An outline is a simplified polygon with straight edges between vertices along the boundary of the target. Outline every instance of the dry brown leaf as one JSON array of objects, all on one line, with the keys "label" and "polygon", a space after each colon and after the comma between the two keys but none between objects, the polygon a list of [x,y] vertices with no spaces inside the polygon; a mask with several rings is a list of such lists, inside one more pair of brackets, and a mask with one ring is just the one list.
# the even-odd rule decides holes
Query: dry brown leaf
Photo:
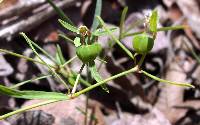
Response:
[{"label": "dry brown leaf", "polygon": [[[54,116],[55,117],[55,121],[54,125],[60,125],[61,121],[63,120],[67,120],[67,118],[73,118],[76,123],[80,125],[84,123],[84,117],[85,117],[81,112],[77,110],[77,106],[78,107],[84,111],[85,107],[85,97],[83,96],[81,96],[77,98],[72,100],[63,101],[47,105],[33,109],[34,110],[41,110],[45,112]],[[24,105],[25,106],[41,102],[40,100],[29,100],[31,101],[27,101]]]},{"label": "dry brown leaf", "polygon": [[[183,103],[183,95],[184,89],[185,88],[181,87],[170,85],[165,84],[162,88],[157,103],[156,102],[156,107],[164,113],[166,117],[170,120],[171,123],[174,123],[182,117],[184,116],[187,110],[183,109],[179,109],[173,108],[174,106],[179,105],[182,103]],[[172,62],[171,62],[169,67],[166,73],[166,75],[165,79],[172,81],[181,82],[185,82],[186,76],[186,74],[184,73],[182,68],[174,61]],[[162,82],[161,84],[163,84]]]}]

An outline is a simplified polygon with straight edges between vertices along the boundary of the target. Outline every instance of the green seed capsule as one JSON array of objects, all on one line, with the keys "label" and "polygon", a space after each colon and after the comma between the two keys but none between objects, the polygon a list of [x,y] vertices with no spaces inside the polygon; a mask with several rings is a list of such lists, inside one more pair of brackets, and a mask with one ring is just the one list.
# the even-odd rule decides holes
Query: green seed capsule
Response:
[{"label": "green seed capsule", "polygon": [[76,53],[79,59],[84,63],[86,63],[94,61],[98,55],[99,55],[102,50],[102,48],[100,44],[96,43],[95,43],[91,45],[83,45],[79,47],[76,49]]},{"label": "green seed capsule", "polygon": [[153,47],[154,43],[154,39],[152,37],[145,33],[141,34],[134,36],[133,41],[133,47],[137,53],[141,54],[145,54],[149,52]]}]

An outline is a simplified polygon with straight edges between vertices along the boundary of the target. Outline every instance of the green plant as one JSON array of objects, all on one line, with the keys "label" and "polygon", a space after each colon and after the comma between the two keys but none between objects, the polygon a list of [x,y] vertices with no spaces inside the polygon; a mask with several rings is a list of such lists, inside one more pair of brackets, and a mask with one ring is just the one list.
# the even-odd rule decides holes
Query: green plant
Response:
[{"label": "green plant", "polygon": [[[107,82],[112,80],[126,75],[135,72],[143,74],[155,80],[166,83],[179,86],[190,87],[194,88],[194,86],[190,84],[186,83],[180,83],[164,80],[152,75],[141,69],[141,65],[143,62],[146,55],[152,49],[156,35],[158,31],[172,30],[181,29],[185,26],[167,27],[158,29],[157,26],[158,19],[158,15],[156,10],[153,11],[150,17],[146,23],[146,30],[135,33],[130,33],[124,30],[123,27],[126,14],[128,10],[127,6],[123,11],[120,26],[120,35],[119,39],[112,34],[116,28],[106,28],[104,21],[100,18],[101,10],[101,0],[97,0],[96,9],[93,23],[91,32],[86,26],[82,26],[78,28],[75,26],[73,24],[61,10],[55,6],[51,0],[47,0],[55,9],[63,20],[59,19],[58,22],[65,28],[76,34],[76,36],[73,40],[62,34],[60,34],[61,37],[73,43],[76,48],[76,55],[72,58],[66,61],[63,56],[61,50],[59,46],[57,46],[56,57],[53,57],[35,43],[29,38],[27,37],[25,33],[20,33],[24,38],[35,54],[38,58],[37,60],[12,52],[6,50],[0,49],[0,51],[21,58],[23,58],[34,63],[38,63],[44,65],[49,69],[49,74],[36,78],[46,78],[52,76],[59,80],[68,90],[67,94],[65,93],[54,92],[34,91],[21,91],[16,89],[16,88],[33,80],[28,80],[10,87],[0,85],[0,93],[11,96],[16,98],[33,99],[42,99],[49,100],[44,102],[25,107],[1,116],[0,115],[0,120],[4,119],[10,116],[33,108],[44,105],[64,100],[69,100],[77,97],[82,94],[86,93],[95,88],[101,86],[104,91],[109,92],[108,88],[105,85]],[[114,45],[115,44],[119,45],[134,62],[136,54],[142,54],[141,58],[136,65],[125,71],[105,79],[102,79],[101,75],[99,74],[94,61],[101,52],[102,48],[98,41],[98,37],[104,35],[108,35],[115,41]],[[121,39],[130,35],[134,37],[133,40],[133,47],[137,53],[133,54],[120,42]],[[78,57],[82,61],[82,65],[78,73],[76,73],[67,65]],[[50,65],[42,59],[38,53],[35,48],[36,48],[54,62],[54,65]],[[81,72],[86,65],[87,69],[87,79],[83,79],[81,76]],[[86,87],[82,90],[76,92],[76,88],[79,82]],[[92,79],[96,80],[97,84],[92,84]],[[87,114],[87,107],[86,110],[84,114]],[[63,79],[64,76],[67,80],[67,81]],[[87,120],[85,120],[85,124],[87,124]],[[103,28],[98,28],[100,26]]]}]

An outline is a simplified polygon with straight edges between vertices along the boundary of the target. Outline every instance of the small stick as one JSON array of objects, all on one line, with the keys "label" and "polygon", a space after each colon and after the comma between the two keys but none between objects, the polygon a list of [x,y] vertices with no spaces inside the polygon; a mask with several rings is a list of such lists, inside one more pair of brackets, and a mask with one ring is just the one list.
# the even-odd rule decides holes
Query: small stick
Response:
[{"label": "small stick", "polygon": [[80,75],[85,65],[84,63],[81,67],[80,71],[79,69],[79,74],[77,75],[75,83],[73,88],[71,94],[74,94],[76,91],[76,87],[77,89],[78,82],[80,78]]}]

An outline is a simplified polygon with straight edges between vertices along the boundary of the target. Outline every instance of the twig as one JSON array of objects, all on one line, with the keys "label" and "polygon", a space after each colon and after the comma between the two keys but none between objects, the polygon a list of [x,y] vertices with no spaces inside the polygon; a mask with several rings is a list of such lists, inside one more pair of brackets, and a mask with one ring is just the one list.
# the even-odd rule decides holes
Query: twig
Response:
[{"label": "twig", "polygon": [[[44,9],[41,11],[35,14],[30,16],[27,18],[21,18],[20,20],[16,20],[14,24],[11,24],[0,29],[0,39],[4,39],[11,40],[14,36],[20,32],[25,32],[29,31],[39,25],[47,20],[56,14],[56,13],[50,5],[45,4],[36,9],[42,8]],[[62,9],[73,5],[75,2],[75,0],[63,0],[65,1],[60,1],[56,3],[57,6]],[[47,8],[43,8],[44,6]]]}]

